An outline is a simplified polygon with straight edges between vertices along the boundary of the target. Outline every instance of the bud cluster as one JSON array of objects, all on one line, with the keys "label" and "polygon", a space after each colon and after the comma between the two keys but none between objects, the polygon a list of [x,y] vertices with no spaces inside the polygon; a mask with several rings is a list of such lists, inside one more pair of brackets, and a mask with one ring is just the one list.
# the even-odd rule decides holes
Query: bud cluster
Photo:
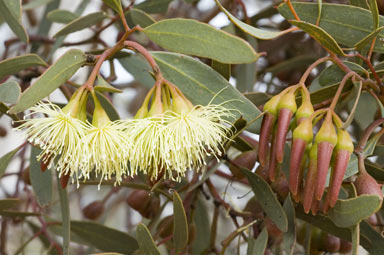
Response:
[{"label": "bud cluster", "polygon": [[[300,84],[288,88],[270,99],[264,106],[265,113],[260,134],[260,143],[258,156],[261,166],[267,169],[270,181],[274,182],[279,168],[284,159],[284,148],[290,127],[292,127],[292,141],[289,166],[289,189],[295,201],[303,203],[304,210],[307,214],[311,210],[313,214],[317,213],[319,203],[323,196],[326,186],[328,170],[332,166],[330,182],[325,200],[325,210],[335,206],[344,176],[353,148],[352,140],[348,133],[341,128],[341,122],[337,115],[330,109],[314,111],[307,88]],[[295,95],[299,91],[302,99],[301,105],[297,108]],[[314,135],[314,125],[321,120],[322,123],[318,132]],[[306,177],[303,181],[306,172]]]}]

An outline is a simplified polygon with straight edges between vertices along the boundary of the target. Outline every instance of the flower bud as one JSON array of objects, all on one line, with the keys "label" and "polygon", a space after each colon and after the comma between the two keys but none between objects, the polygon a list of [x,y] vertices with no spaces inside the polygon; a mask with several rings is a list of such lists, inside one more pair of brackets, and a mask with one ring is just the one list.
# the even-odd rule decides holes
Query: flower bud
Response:
[{"label": "flower bud", "polygon": [[86,206],[82,211],[85,218],[92,220],[94,220],[100,217],[100,216],[104,211],[104,204],[102,201],[98,200],[96,201],[94,201]]},{"label": "flower bud", "polygon": [[367,220],[370,225],[373,226],[378,226],[379,223],[378,218],[376,214],[372,214]]},{"label": "flower bud", "polygon": [[298,127],[294,130],[293,135],[293,143],[291,151],[290,160],[290,166],[289,187],[293,195],[297,195],[300,179],[300,170],[303,157],[307,145],[313,138],[312,126],[312,122],[309,118],[300,123]]},{"label": "flower bud", "polygon": [[151,196],[149,192],[144,190],[136,190],[131,193],[127,199],[127,202],[130,207],[137,211],[144,217],[149,219],[154,217],[159,212],[160,206],[160,199],[156,196]]},{"label": "flower bud", "polygon": [[318,201],[321,199],[325,189],[326,180],[327,174],[332,156],[333,150],[337,142],[337,135],[335,131],[334,127],[331,121],[326,120],[321,127],[319,131],[316,136],[316,143],[318,146],[318,153],[317,168],[318,174],[315,192],[315,197]]},{"label": "flower bud", "polygon": [[296,120],[297,120],[297,124],[299,124],[305,119],[309,117],[314,113],[314,109],[310,101],[308,100],[307,102],[307,100],[303,102],[297,110],[295,114]]},{"label": "flower bud", "polygon": [[337,201],[343,178],[347,168],[351,153],[353,152],[353,143],[351,138],[347,132],[343,130],[339,129],[338,132],[338,138],[336,148],[336,157],[335,162],[333,166],[330,184],[328,191],[326,200],[327,206],[334,207]]},{"label": "flower bud", "polygon": [[259,147],[258,152],[258,157],[259,161],[262,166],[265,166],[267,162],[268,153],[269,149],[269,143],[271,135],[271,130],[273,130],[273,128],[276,118],[272,113],[268,112],[264,115],[260,131]]},{"label": "flower bud", "polygon": [[343,239],[342,238],[340,242],[340,246],[339,253],[342,254],[346,254],[351,252],[352,248],[352,243]]},{"label": "flower bud", "polygon": [[7,134],[7,130],[2,126],[0,126],[0,137],[5,137]]},{"label": "flower bud", "polygon": [[263,109],[265,112],[270,113],[275,116],[277,115],[278,106],[280,101],[283,95],[279,94],[274,96],[264,105]]},{"label": "flower bud", "polygon": [[271,186],[272,188],[279,196],[280,197],[284,199],[288,196],[289,192],[288,182],[286,177],[285,177],[283,173],[280,173],[276,180]]},{"label": "flower bud", "polygon": [[22,174],[22,178],[25,184],[27,185],[31,185],[30,174],[30,167],[28,167],[25,169],[24,170]]},{"label": "flower bud", "polygon": [[323,232],[321,239],[322,239],[321,250],[332,253],[338,252],[340,248],[341,241],[340,238],[325,232]]},{"label": "flower bud", "polygon": [[275,132],[272,137],[272,142],[270,150],[270,157],[269,166],[268,170],[269,176],[270,181],[274,182],[277,174],[277,168],[278,166],[276,156],[276,129]]},{"label": "flower bud", "polygon": [[70,176],[70,175],[69,171],[68,173],[63,173],[60,178],[60,183],[62,188],[65,189],[67,187]]},{"label": "flower bud", "polygon": [[278,118],[276,138],[276,158],[279,163],[282,163],[284,155],[284,147],[286,139],[286,136],[288,132],[290,122],[294,113],[296,112],[297,108],[295,97],[294,93],[289,93],[282,96],[278,106],[279,113]]},{"label": "flower bud", "polygon": [[383,199],[383,194],[381,189],[379,185],[374,178],[367,173],[363,172],[359,174],[354,183],[355,184],[358,195],[366,194],[371,195],[376,195],[380,197],[382,201]]},{"label": "flower bud", "polygon": [[313,202],[313,200],[315,189],[315,185],[317,177],[317,146],[315,143],[310,150],[309,161],[308,171],[307,174],[304,189],[303,202],[303,206],[305,213],[309,213],[310,210]]},{"label": "flower bud", "polygon": [[157,226],[157,232],[162,238],[166,238],[173,234],[173,215],[169,215],[169,216],[164,217],[159,223]]}]

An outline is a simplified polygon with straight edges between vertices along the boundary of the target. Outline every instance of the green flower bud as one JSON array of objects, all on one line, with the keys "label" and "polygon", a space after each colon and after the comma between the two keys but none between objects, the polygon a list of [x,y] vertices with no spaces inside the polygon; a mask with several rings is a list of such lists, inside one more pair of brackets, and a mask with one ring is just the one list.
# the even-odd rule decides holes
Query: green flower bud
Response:
[{"label": "green flower bud", "polygon": [[304,101],[297,110],[296,115],[295,114],[298,124],[301,119],[310,117],[314,112],[314,109],[310,101]]},{"label": "green flower bud", "polygon": [[308,143],[313,140],[313,132],[312,127],[313,129],[312,120],[310,119],[306,119],[302,121],[295,129],[293,133],[293,139],[301,139]]},{"label": "green flower bud", "polygon": [[345,150],[351,153],[353,152],[354,148],[352,140],[348,132],[344,130],[340,129],[338,129],[338,133],[337,140],[336,150]]},{"label": "green flower bud", "polygon": [[295,113],[297,109],[297,107],[295,95],[294,93],[287,93],[282,96],[281,100],[279,100],[278,107],[279,110],[284,108],[292,111],[292,113]]},{"label": "green flower bud", "polygon": [[321,143],[322,142],[327,142],[333,145],[334,147],[337,143],[337,135],[334,127],[331,121],[325,121],[322,125],[319,131],[316,136],[315,140],[317,144]]},{"label": "green flower bud", "polygon": [[279,93],[278,95],[273,96],[264,106],[264,111],[273,114],[275,116],[277,115],[277,111],[279,103],[282,97]]}]

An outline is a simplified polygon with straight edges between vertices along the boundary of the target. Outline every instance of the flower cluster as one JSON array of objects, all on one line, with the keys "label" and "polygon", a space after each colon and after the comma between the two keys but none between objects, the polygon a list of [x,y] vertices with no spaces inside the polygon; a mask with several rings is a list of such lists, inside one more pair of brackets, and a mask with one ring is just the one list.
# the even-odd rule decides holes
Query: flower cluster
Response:
[{"label": "flower cluster", "polygon": [[[338,116],[331,109],[319,110],[315,112],[311,103],[308,91],[304,85],[299,84],[288,88],[279,94],[273,97],[265,104],[264,109],[265,113],[260,134],[260,142],[258,155],[260,164],[268,169],[269,177],[271,181],[275,180],[277,169],[283,161],[286,138],[293,116],[296,120],[292,123],[293,135],[290,157],[289,170],[289,188],[296,202],[303,202],[304,211],[307,213],[311,210],[313,214],[317,213],[319,202],[322,198],[325,191],[328,169],[332,165],[331,179],[324,202],[323,211],[327,212],[329,207],[334,207],[336,203],[343,179],[353,148],[353,144],[348,132],[342,129],[342,123]],[[318,121],[323,121],[319,130],[314,138],[314,131],[313,127]],[[297,108],[296,99],[296,93],[300,91],[302,100],[301,106]],[[305,169],[307,169],[305,181],[303,180]],[[271,139],[271,147],[269,150],[269,140]]]},{"label": "flower cluster", "polygon": [[44,115],[26,119],[24,123],[16,129],[21,130],[26,128],[26,136],[31,143],[40,147],[42,151],[38,158],[42,163],[51,165],[55,160],[57,169],[61,176],[70,176],[79,183],[79,179],[88,180],[92,175],[101,176],[101,180],[108,180],[114,177],[117,184],[126,176],[135,176],[140,170],[148,175],[152,181],[163,177],[179,181],[189,168],[198,168],[206,164],[205,158],[211,155],[216,157],[222,154],[224,143],[230,135],[230,122],[226,119],[234,115],[222,105],[193,106],[176,86],[163,79],[150,90],[142,106],[133,120],[125,120],[111,121],[99,101],[94,91],[90,91],[95,106],[91,123],[86,120],[86,107],[89,91],[82,87],[76,91],[67,105],[62,109],[51,103],[40,103],[36,106],[32,107],[30,115]]}]

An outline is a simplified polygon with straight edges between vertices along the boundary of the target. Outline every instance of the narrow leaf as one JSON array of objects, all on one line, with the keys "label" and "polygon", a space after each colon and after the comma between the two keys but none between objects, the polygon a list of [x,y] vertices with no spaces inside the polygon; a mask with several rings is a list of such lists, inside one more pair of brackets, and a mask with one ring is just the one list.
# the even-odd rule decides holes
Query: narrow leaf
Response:
[{"label": "narrow leaf", "polygon": [[34,9],[47,4],[53,1],[51,0],[33,0],[35,1],[31,1],[26,4],[22,6],[23,11],[30,10]]},{"label": "narrow leaf", "polygon": [[148,88],[151,88],[155,82],[153,77],[150,75],[151,68],[148,64],[148,62],[139,54],[133,54],[131,55],[123,58],[119,58],[118,60],[120,64],[124,67],[124,69],[128,72],[133,76],[135,80],[139,82]]},{"label": "narrow leaf", "polygon": [[63,254],[65,255],[69,255],[70,236],[71,232],[70,212],[69,205],[68,195],[66,189],[61,187],[60,183],[59,172],[57,172],[57,185],[60,203],[61,214],[62,222],[62,226],[63,246]]},{"label": "narrow leaf", "polygon": [[266,214],[281,231],[286,232],[288,231],[288,220],[284,210],[271,188],[268,184],[263,178],[258,175],[253,173],[247,169],[240,168],[242,173],[248,180],[251,186],[256,199],[260,204],[263,210]]},{"label": "narrow leaf", "polygon": [[114,10],[118,13],[119,13],[119,15],[122,10],[121,0],[103,0],[104,3],[108,6]]},{"label": "narrow leaf", "polygon": [[[152,54],[159,66],[165,78],[177,85],[193,104],[198,105],[206,105],[212,101],[213,104],[219,104],[224,103],[224,106],[230,109],[237,109],[233,112],[236,116],[230,121],[234,121],[240,117],[240,115],[249,123],[260,115],[260,110],[247,99],[227,81],[223,77],[208,66],[193,58],[180,54],[160,52],[152,52]],[[262,121],[257,120],[247,129],[252,132],[257,132]]]},{"label": "narrow leaf", "polygon": [[41,153],[41,150],[36,147],[32,147],[31,151],[30,164],[30,171],[29,171],[32,187],[35,194],[38,202],[40,206],[44,207],[50,204],[52,199],[52,171],[56,171],[53,169],[42,172],[39,162],[36,157]]},{"label": "narrow leaf", "polygon": [[98,75],[97,78],[96,84],[94,87],[95,90],[101,92],[107,92],[118,93],[122,93],[122,91],[120,89],[116,88],[111,85],[100,75]]},{"label": "narrow leaf", "polygon": [[220,74],[227,80],[229,81],[229,80],[231,76],[231,65],[229,64],[224,64],[213,60],[211,64],[212,68]]},{"label": "narrow leaf", "polygon": [[4,77],[9,75],[14,74],[20,71],[33,66],[47,66],[47,63],[41,59],[38,55],[34,54],[28,54],[16,57],[7,59],[0,62],[0,79],[4,78]]},{"label": "narrow leaf", "polygon": [[369,6],[370,10],[372,14],[374,30],[377,30],[379,26],[379,13],[378,6],[376,0],[368,0],[367,2]]},{"label": "narrow leaf", "polygon": [[57,9],[52,11],[47,14],[47,19],[52,22],[67,24],[73,21],[78,18],[79,18],[79,15],[76,14],[67,10],[63,10]]},{"label": "narrow leaf", "polygon": [[143,2],[134,6],[137,9],[139,9],[148,13],[166,13],[168,9],[169,3],[173,0],[147,0]]},{"label": "narrow leaf", "polygon": [[270,40],[278,37],[287,33],[287,31],[273,31],[262,29],[257,28],[247,24],[241,21],[234,16],[222,6],[219,0],[215,0],[216,3],[219,7],[228,17],[236,26],[246,33],[250,35],[259,39],[266,40]]},{"label": "narrow leaf", "polygon": [[288,219],[288,230],[287,232],[283,234],[282,249],[286,255],[292,255],[294,250],[294,247],[296,242],[296,238],[295,211],[294,205],[292,201],[290,196],[288,196],[285,200],[283,207]]},{"label": "narrow leaf", "polygon": [[62,56],[35,81],[28,89],[23,92],[19,101],[16,105],[11,108],[10,113],[18,113],[23,111],[32,106],[42,99],[47,96],[69,79],[86,61],[86,57],[84,53],[80,50],[76,49],[71,49]]},{"label": "narrow leaf", "polygon": [[19,85],[16,81],[11,81],[7,82],[0,84],[0,102],[11,103],[9,104],[14,104],[17,102],[21,92],[21,89]]},{"label": "narrow leaf", "polygon": [[112,121],[120,119],[120,117],[116,109],[107,97],[102,94],[103,93],[97,92],[96,94],[100,102],[100,103],[106,112],[108,116]]},{"label": "narrow leaf", "polygon": [[380,32],[384,29],[384,26],[378,28],[374,31],[369,34],[358,42],[356,43],[354,47],[358,50],[361,50],[376,37],[377,37]]},{"label": "narrow leaf", "polygon": [[140,223],[137,227],[136,232],[137,239],[140,249],[147,255],[160,255],[160,251],[158,250],[156,245],[152,237],[150,232],[146,226],[144,224]]},{"label": "narrow leaf", "polygon": [[0,0],[0,14],[1,18],[5,21],[20,40],[26,43],[28,43],[29,39],[28,35],[25,29],[22,25],[21,20],[21,16],[22,12],[21,7],[21,0]]},{"label": "narrow leaf", "polygon": [[133,254],[135,250],[139,248],[137,241],[132,237],[124,232],[96,223],[92,222],[78,221],[71,221],[71,232],[76,234],[93,247],[105,252],[116,252],[124,254]]},{"label": "narrow leaf", "polygon": [[360,195],[359,197],[342,200],[338,200],[334,208],[331,209],[328,214],[330,218],[337,226],[342,227],[350,227],[357,224],[362,220],[366,219],[374,213],[379,209],[381,205],[381,201],[379,197],[375,195]]},{"label": "narrow leaf", "polygon": [[56,33],[53,37],[56,37],[65,35],[82,30],[86,28],[88,28],[94,25],[108,17],[105,13],[101,12],[95,12],[82,17],[80,17],[76,19],[69,23]]},{"label": "narrow leaf", "polygon": [[145,28],[150,25],[151,25],[156,22],[152,17],[145,12],[141,10],[133,8],[126,12],[125,14],[128,24],[128,25],[132,26],[139,25],[143,28]]},{"label": "narrow leaf", "polygon": [[180,53],[209,58],[224,63],[234,64],[249,63],[256,61],[260,55],[256,53],[248,43],[242,39],[220,30],[218,30],[207,24],[199,22],[195,20],[187,19],[178,19],[169,19],[163,20],[145,28],[144,33],[153,41],[162,47],[168,50]]},{"label": "narrow leaf", "polygon": [[0,211],[2,211],[10,209],[14,207],[18,204],[19,204],[20,200],[17,198],[9,198],[7,199],[1,199],[0,202]]},{"label": "narrow leaf", "polygon": [[345,55],[343,51],[334,39],[324,30],[322,28],[307,22],[303,21],[298,21],[292,20],[289,22],[298,27],[309,34],[310,35],[324,47],[329,50],[336,54],[343,56]]},{"label": "narrow leaf", "polygon": [[185,212],[183,205],[183,203],[178,193],[175,191],[173,194],[173,204],[174,216],[173,233],[173,237],[175,248],[177,252],[181,252],[187,244],[188,242],[188,224]]},{"label": "narrow leaf", "polygon": [[18,151],[20,149],[18,148],[15,149],[9,152],[0,158],[0,178],[2,177],[5,172],[7,168],[7,167],[14,156]]},{"label": "narrow leaf", "polygon": [[247,255],[264,255],[265,250],[267,245],[268,239],[268,232],[265,226],[264,228],[257,238],[256,240],[250,237],[248,241]]}]

